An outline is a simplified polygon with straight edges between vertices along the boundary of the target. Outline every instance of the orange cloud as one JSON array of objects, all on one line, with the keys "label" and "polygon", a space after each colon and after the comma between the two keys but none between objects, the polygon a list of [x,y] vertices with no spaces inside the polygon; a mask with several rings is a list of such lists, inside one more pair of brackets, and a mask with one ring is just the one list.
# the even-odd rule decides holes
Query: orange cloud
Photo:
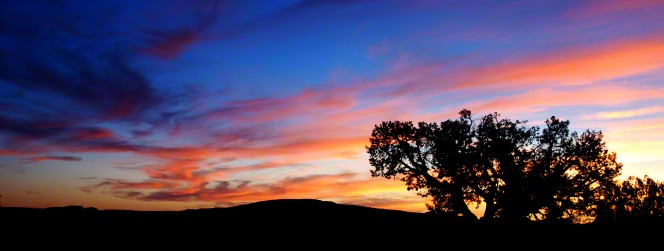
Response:
[{"label": "orange cloud", "polygon": [[536,112],[545,109],[549,109],[553,107],[591,105],[614,105],[646,100],[664,98],[664,90],[656,89],[650,89],[628,88],[620,86],[584,86],[571,89],[551,88],[545,88],[537,89],[514,95],[500,97],[489,101],[480,101],[465,105],[474,112],[482,112],[480,113],[499,111],[503,112],[516,111]]},{"label": "orange cloud", "polygon": [[196,195],[198,199],[206,201],[241,202],[245,202],[265,200],[281,198],[304,198],[327,199],[333,198],[368,197],[388,193],[405,193],[405,188],[400,182],[378,178],[363,180],[356,179],[356,174],[344,173],[333,175],[314,175],[302,177],[288,178],[271,184],[255,185],[244,183],[236,187],[231,187],[229,183],[220,183],[220,185],[214,188],[201,191]]},{"label": "orange cloud", "polygon": [[[354,204],[411,211],[425,211],[424,199],[406,190],[401,182],[382,178],[358,179],[357,174],[343,173],[328,175],[315,175],[288,178],[267,184],[253,184],[247,181],[220,181],[213,184],[205,182],[191,187],[180,187],[178,183],[161,179],[153,179],[142,182],[127,182],[116,180],[109,180],[94,186],[88,187],[86,191],[90,191],[104,187],[110,188],[110,192],[120,197],[133,197],[140,200],[159,201],[208,201],[234,205],[258,201],[285,198],[310,198],[337,201],[345,203],[352,200]],[[381,199],[388,195],[397,197],[402,199],[388,201]]]},{"label": "orange cloud", "polygon": [[242,149],[232,149],[231,151],[242,156],[264,157],[283,156],[298,156],[303,160],[307,160],[325,158],[348,158],[348,152],[357,152],[358,150],[363,150],[368,138],[364,137],[340,138],[327,137],[325,138],[319,138],[296,140],[292,142],[280,142],[276,144],[263,147],[248,148]]},{"label": "orange cloud", "polygon": [[587,84],[599,81],[634,75],[643,73],[664,67],[664,36],[657,36],[647,39],[615,42],[584,48],[576,48],[554,51],[548,54],[540,55],[514,63],[508,63],[496,66],[492,66],[472,72],[472,76],[462,81],[460,87],[473,87],[497,84],[515,86],[530,84]]},{"label": "orange cloud", "polygon": [[221,151],[212,147],[201,146],[199,147],[181,147],[159,148],[154,148],[140,149],[139,153],[162,158],[189,159],[200,159],[219,156]]},{"label": "orange cloud", "polygon": [[495,63],[480,67],[465,66],[461,69],[442,63],[405,66],[400,66],[385,76],[374,81],[365,83],[365,87],[375,88],[377,93],[384,96],[385,92],[379,88],[391,87],[390,97],[408,95],[416,97],[420,100],[455,91],[472,89],[473,92],[492,91],[499,91],[503,88],[514,90],[565,85],[580,85],[591,84],[650,72],[664,67],[664,35],[660,34],[638,39],[612,41],[584,46],[550,50],[549,52]]},{"label": "orange cloud", "polygon": [[340,203],[364,206],[370,207],[414,212],[425,212],[426,210],[425,204],[430,201],[429,199],[420,197],[415,197],[409,196],[407,197],[391,195],[393,196],[379,197],[352,197],[344,199]]}]

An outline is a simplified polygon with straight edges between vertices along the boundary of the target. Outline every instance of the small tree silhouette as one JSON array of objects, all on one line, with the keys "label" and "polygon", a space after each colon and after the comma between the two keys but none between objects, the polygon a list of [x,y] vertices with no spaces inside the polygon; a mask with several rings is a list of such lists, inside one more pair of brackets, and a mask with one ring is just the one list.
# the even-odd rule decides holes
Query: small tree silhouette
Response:
[{"label": "small tree silhouette", "polygon": [[533,220],[557,222],[564,221],[581,221],[595,216],[605,195],[615,190],[617,177],[623,165],[616,161],[616,154],[607,150],[601,132],[587,130],[581,134],[569,131],[569,122],[552,117],[546,121],[546,128],[527,127],[525,121],[502,119],[498,113],[489,114],[477,120],[473,119],[470,111],[465,109],[460,112],[460,118],[439,123],[419,122],[416,127],[412,122],[388,121],[375,126],[370,139],[371,145],[367,147],[370,163],[375,168],[371,172],[372,176],[398,179],[406,183],[408,190],[417,190],[421,196],[431,197],[432,203],[427,205],[430,211],[452,213],[475,220],[479,220],[468,207],[484,204],[485,208],[482,220],[512,222]]},{"label": "small tree silhouette", "polygon": [[606,198],[600,209],[600,214],[597,219],[600,223],[613,222],[629,222],[650,223],[657,222],[664,223],[664,182],[657,182],[646,175],[643,179],[632,176],[621,182],[604,196]]}]

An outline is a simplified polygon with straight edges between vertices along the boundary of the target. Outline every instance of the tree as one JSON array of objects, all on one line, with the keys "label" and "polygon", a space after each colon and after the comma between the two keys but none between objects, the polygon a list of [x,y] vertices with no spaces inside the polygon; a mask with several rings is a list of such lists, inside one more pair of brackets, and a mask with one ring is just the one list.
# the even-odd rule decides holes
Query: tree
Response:
[{"label": "tree", "polygon": [[637,177],[631,176],[621,182],[605,195],[605,201],[600,210],[601,215],[597,218],[599,223],[614,222],[630,222],[645,223],[664,222],[664,182],[659,182],[652,179],[646,175],[643,179]]},{"label": "tree", "polygon": [[580,135],[569,131],[569,121],[562,121],[555,117],[548,118],[545,129],[526,126],[527,121],[503,119],[496,113],[486,115],[478,120],[474,120],[470,111],[465,109],[460,112],[460,118],[439,123],[419,122],[416,127],[412,122],[388,121],[374,127],[370,140],[371,145],[367,147],[370,163],[374,168],[371,172],[372,176],[398,179],[405,182],[408,190],[415,190],[422,196],[431,198],[431,203],[426,205],[432,212],[451,213],[474,220],[478,220],[469,207],[486,206],[481,219],[485,221],[494,221],[498,220],[511,222],[531,220],[559,221],[565,219],[578,220],[595,216],[602,196],[612,189],[622,167],[616,160],[616,154],[607,150],[600,131],[586,131]]}]

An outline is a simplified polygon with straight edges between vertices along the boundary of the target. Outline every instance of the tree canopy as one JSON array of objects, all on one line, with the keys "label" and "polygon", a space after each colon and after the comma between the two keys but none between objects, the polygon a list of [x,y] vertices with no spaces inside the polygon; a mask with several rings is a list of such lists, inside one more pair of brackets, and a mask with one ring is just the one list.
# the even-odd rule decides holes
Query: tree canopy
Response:
[{"label": "tree canopy", "polygon": [[664,223],[664,182],[659,182],[654,180],[646,175],[643,179],[637,177],[631,176],[622,181],[605,195],[605,201],[601,204],[598,217],[600,223],[612,222],[629,223]]},{"label": "tree canopy", "polygon": [[[465,109],[459,112],[460,118],[453,120],[447,120],[440,123],[389,121],[374,126],[367,151],[370,163],[373,167],[372,176],[398,179],[405,182],[408,190],[415,190],[422,196],[432,198],[427,206],[431,212],[450,213],[476,220],[493,221],[581,221],[594,218],[600,210],[608,208],[606,197],[620,189],[616,182],[623,165],[616,160],[616,153],[609,152],[603,140],[603,132],[587,130],[581,134],[569,131],[569,122],[552,116],[546,120],[544,128],[526,126],[527,121],[504,119],[496,112],[474,120],[470,111]],[[479,218],[472,212],[471,207],[485,206],[483,215]]]}]

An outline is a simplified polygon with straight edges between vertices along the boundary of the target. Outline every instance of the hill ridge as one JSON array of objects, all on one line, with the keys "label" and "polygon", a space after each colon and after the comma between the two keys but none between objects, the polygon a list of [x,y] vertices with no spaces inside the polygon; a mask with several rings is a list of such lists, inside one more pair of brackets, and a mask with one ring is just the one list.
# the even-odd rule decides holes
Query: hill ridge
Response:
[{"label": "hill ridge", "polygon": [[314,199],[278,199],[261,201],[228,207],[189,209],[178,211],[100,210],[90,207],[76,206],[54,207],[42,209],[30,208],[0,208],[3,218],[7,219],[8,223],[39,225],[57,225],[61,224],[85,226],[104,225],[148,226],[201,225],[217,224],[236,227],[249,226],[277,226],[286,224],[292,226],[305,226],[386,225],[426,225],[461,222],[459,218],[425,213],[419,213],[346,204]]}]

